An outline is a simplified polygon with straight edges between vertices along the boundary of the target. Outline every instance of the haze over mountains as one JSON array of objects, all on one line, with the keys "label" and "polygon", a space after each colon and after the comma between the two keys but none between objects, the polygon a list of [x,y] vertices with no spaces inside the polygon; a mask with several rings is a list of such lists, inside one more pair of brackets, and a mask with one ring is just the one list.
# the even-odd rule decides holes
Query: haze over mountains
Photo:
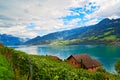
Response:
[{"label": "haze over mountains", "polygon": [[67,45],[72,44],[109,44],[115,42],[119,42],[120,40],[120,18],[118,19],[111,19],[111,20],[107,18],[105,19],[104,19],[100,22],[98,24],[85,27],[76,28],[76,29],[67,30],[59,32],[52,33],[42,36],[43,37],[38,36],[25,42],[21,41],[21,39],[17,37],[5,35],[5,34],[2,35],[1,33],[0,37],[0,42],[6,45],[16,45],[18,44],[33,45],[50,44],[54,45],[59,44],[63,44]]}]

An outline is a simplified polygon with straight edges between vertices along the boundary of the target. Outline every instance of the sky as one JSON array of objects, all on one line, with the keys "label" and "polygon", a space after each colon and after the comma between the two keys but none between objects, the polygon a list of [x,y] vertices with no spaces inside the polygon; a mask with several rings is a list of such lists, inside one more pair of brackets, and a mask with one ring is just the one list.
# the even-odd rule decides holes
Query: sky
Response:
[{"label": "sky", "polygon": [[75,28],[87,26],[96,24],[102,20],[102,19],[107,18],[113,19],[120,18],[120,0],[0,0],[0,34],[7,34],[12,35],[17,37],[26,38],[33,38],[37,36],[41,36],[45,35],[49,33],[60,31],[67,30]]}]

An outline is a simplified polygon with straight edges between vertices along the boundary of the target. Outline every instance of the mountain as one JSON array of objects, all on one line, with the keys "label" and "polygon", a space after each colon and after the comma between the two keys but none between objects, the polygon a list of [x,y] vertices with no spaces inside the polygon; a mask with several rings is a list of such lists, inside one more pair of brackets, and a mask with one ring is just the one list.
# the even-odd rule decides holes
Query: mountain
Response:
[{"label": "mountain", "polygon": [[31,45],[38,44],[60,44],[58,43],[67,44],[110,44],[112,42],[119,42],[120,40],[120,18],[118,19],[110,19],[106,18],[104,19],[97,24],[85,27],[76,28],[76,29],[67,30],[59,32],[51,33],[41,37],[39,36],[36,37],[32,39],[27,41],[27,42],[24,43],[27,44],[33,44]]},{"label": "mountain", "polygon": [[0,34],[0,43],[4,44],[5,45],[18,45],[23,43],[22,39],[11,35],[4,34]]}]

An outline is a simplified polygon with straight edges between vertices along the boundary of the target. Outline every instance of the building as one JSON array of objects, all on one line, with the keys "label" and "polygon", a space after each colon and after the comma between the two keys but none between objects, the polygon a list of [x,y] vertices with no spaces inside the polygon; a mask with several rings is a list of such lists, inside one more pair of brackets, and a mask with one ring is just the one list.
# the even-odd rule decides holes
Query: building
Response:
[{"label": "building", "polygon": [[59,57],[55,56],[49,55],[52,59],[60,61],[62,61]]},{"label": "building", "polygon": [[72,67],[73,66],[80,68],[86,69],[90,71],[95,71],[99,68],[101,67],[101,63],[100,62],[96,60],[91,58],[89,55],[85,54],[76,54],[69,56],[67,59],[68,65],[69,63]]}]

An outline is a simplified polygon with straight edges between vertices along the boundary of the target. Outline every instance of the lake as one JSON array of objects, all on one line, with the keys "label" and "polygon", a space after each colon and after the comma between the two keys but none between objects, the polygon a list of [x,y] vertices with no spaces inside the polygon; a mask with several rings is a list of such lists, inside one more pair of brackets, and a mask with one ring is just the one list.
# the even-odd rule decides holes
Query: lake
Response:
[{"label": "lake", "polygon": [[92,57],[92,58],[97,59],[102,63],[103,68],[104,68],[108,71],[114,73],[115,73],[114,66],[114,65],[118,58],[120,58],[120,47],[116,46],[112,46],[98,45],[78,45],[62,46],[52,46],[44,45],[41,45],[37,46],[10,46],[18,50],[20,50],[28,53],[29,54],[45,55],[53,55],[57,56],[62,59],[66,59],[68,57],[72,54],[81,54],[86,53]]}]

